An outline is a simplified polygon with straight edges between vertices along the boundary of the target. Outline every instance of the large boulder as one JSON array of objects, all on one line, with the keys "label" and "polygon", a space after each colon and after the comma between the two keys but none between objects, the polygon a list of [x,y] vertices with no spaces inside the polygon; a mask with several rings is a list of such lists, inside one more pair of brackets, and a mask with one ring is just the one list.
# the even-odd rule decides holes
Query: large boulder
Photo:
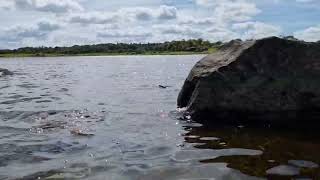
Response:
[{"label": "large boulder", "polygon": [[276,122],[282,120],[295,119],[297,120],[307,116],[308,119],[319,119],[318,112],[320,112],[320,43],[310,43],[294,40],[272,37],[259,40],[245,41],[235,40],[225,45],[216,53],[207,56],[200,61],[194,66],[186,80],[180,93],[178,99],[178,107],[185,107],[195,120],[202,121],[218,122],[225,121],[231,122],[238,121],[242,122],[245,121],[256,122],[261,119]]},{"label": "large boulder", "polygon": [[14,74],[10,71],[6,69],[0,68],[0,77],[3,76],[9,75],[13,75]]}]

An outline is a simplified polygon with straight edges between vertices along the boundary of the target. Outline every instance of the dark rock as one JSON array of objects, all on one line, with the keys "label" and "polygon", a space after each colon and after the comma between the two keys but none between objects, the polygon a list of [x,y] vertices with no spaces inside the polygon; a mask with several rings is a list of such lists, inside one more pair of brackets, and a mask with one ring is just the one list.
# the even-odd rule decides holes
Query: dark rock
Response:
[{"label": "dark rock", "polygon": [[59,112],[55,111],[49,111],[48,114],[51,115],[55,115]]},{"label": "dark rock", "polygon": [[165,89],[170,87],[171,86],[158,85],[159,88]]},{"label": "dark rock", "polygon": [[14,74],[10,71],[9,70],[0,68],[0,77],[3,76],[12,75]]},{"label": "dark rock", "polygon": [[195,65],[187,78],[179,95],[178,100],[178,108],[187,107],[187,111],[191,114],[194,120],[215,122],[221,122],[221,120],[236,121],[245,120],[247,121],[261,119],[274,122],[283,122],[274,120],[300,119],[305,116],[309,119],[318,119],[320,115],[320,44],[289,40],[274,37],[258,40],[244,41],[235,40],[222,46],[219,51],[204,58]]}]

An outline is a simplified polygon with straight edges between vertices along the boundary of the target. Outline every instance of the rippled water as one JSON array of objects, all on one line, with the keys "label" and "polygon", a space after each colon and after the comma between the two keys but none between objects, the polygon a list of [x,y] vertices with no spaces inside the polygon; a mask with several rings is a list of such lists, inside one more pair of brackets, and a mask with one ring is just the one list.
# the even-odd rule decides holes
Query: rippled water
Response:
[{"label": "rippled water", "polygon": [[[122,57],[81,57],[0,59],[0,66],[14,71],[15,76],[0,77],[0,179],[108,179],[112,180],[187,179],[215,179],[219,180],[240,179],[259,179],[272,178],[279,179],[304,178],[319,179],[320,147],[320,136],[316,133],[285,132],[268,129],[259,130],[242,127],[231,127],[209,128],[190,121],[179,120],[179,113],[176,109],[176,99],[183,82],[192,67],[202,56],[134,56]],[[159,85],[170,86],[165,89],[157,87]]]}]

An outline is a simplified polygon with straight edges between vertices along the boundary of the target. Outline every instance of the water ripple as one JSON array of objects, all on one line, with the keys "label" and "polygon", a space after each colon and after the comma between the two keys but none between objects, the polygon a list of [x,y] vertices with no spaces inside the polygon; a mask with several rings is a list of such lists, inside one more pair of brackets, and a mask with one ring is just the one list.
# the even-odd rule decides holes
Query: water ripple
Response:
[{"label": "water ripple", "polygon": [[[211,129],[193,121],[190,116],[182,117],[183,109],[176,110],[176,98],[185,78],[196,61],[204,56],[138,56],[120,57],[82,57],[1,59],[1,66],[15,72],[14,76],[0,79],[0,179],[93,179],[130,180],[153,179],[214,179],[218,180],[233,179],[258,179],[278,177],[286,171],[290,178],[309,178],[318,179],[320,159],[319,151],[320,147],[319,136],[289,132],[279,132],[266,129],[251,129],[244,127],[218,127]],[[160,84],[168,88],[159,88]]]}]

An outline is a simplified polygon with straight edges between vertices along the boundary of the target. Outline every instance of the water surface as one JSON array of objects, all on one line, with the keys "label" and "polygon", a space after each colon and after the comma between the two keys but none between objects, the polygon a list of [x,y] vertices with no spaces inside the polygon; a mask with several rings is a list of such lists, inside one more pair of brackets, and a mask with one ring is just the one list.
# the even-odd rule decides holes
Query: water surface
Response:
[{"label": "water surface", "polygon": [[[241,179],[256,179],[275,178],[280,179],[319,178],[320,148],[319,136],[307,133],[274,131],[270,129],[259,130],[242,127],[209,128],[188,120],[179,120],[180,114],[176,109],[176,99],[180,89],[191,68],[203,56],[118,56],[116,57],[88,57],[32,58],[0,59],[1,67],[14,71],[15,75],[0,78],[0,179],[108,179],[112,180],[179,179],[214,179],[218,180]],[[170,86],[165,89],[157,87],[159,85]]]}]

